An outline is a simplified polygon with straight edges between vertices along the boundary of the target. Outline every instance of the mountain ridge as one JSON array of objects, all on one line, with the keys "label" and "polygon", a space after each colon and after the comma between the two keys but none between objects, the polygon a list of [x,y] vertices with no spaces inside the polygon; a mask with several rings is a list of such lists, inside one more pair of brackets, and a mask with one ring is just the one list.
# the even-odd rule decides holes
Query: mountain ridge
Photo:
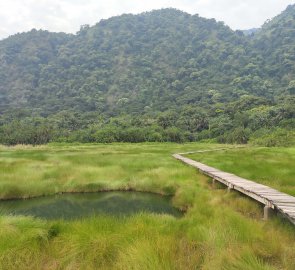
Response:
[{"label": "mountain ridge", "polygon": [[[236,108],[237,104],[253,101],[258,107],[267,105],[269,111],[276,103],[276,107],[286,95],[292,93],[292,78],[295,66],[291,53],[293,49],[292,37],[284,41],[288,55],[284,54],[278,65],[275,54],[280,54],[280,42],[276,41],[276,31],[262,29],[250,39],[240,31],[235,31],[214,19],[207,19],[174,9],[164,9],[135,15],[126,14],[101,21],[93,26],[84,25],[76,35],[33,30],[24,34],[18,34],[0,42],[0,106],[2,130],[12,124],[6,119],[13,119],[21,122],[26,121],[34,126],[38,125],[34,119],[38,118],[44,125],[53,125],[55,130],[63,130],[61,135],[53,135],[57,137],[71,136],[70,134],[96,126],[103,128],[113,126],[112,119],[118,119],[127,127],[139,128],[143,123],[133,123],[136,116],[140,116],[160,130],[162,137],[167,127],[176,128],[184,128],[190,138],[223,136],[227,130],[208,135],[211,121],[226,117],[222,121],[231,122],[230,129],[239,127],[233,123],[236,114],[241,113],[241,109]],[[70,123],[65,123],[66,129],[59,126],[59,119],[65,114],[71,120],[77,113],[81,119],[72,128]],[[293,16],[294,8],[286,9],[286,16]],[[160,124],[163,114],[168,120],[169,124]],[[176,115],[181,115],[182,123],[177,123]],[[286,30],[283,35],[289,36],[293,33]],[[268,29],[275,29],[280,20]],[[287,67],[280,62],[289,61]],[[251,110],[251,103],[244,110]],[[190,117],[197,119],[191,123]]]}]

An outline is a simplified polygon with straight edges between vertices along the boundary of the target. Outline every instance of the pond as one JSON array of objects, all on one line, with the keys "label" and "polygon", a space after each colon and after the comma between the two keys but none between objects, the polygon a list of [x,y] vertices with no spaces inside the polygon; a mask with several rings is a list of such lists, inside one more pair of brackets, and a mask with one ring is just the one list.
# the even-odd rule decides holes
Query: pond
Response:
[{"label": "pond", "polygon": [[77,219],[91,216],[104,214],[102,215],[122,216],[131,215],[142,212],[172,215],[176,217],[182,217],[182,212],[172,206],[171,201],[171,197],[149,193],[137,192],[100,192],[96,193],[63,194],[45,197],[41,197],[24,200],[18,200],[0,201],[0,214],[9,215],[28,215],[48,219]]}]

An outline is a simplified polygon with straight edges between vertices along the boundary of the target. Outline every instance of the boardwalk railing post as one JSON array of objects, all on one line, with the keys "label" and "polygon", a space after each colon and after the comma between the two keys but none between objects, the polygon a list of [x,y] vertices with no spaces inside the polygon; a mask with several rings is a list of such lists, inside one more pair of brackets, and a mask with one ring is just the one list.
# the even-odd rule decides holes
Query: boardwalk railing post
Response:
[{"label": "boardwalk railing post", "polygon": [[229,184],[227,190],[228,194],[233,188],[233,185]]},{"label": "boardwalk railing post", "polygon": [[271,208],[269,204],[266,204],[264,207],[264,213],[263,220],[267,221],[269,219],[270,215]]},{"label": "boardwalk railing post", "polygon": [[212,188],[215,188],[215,182],[216,182],[214,177],[213,179],[212,177]]}]

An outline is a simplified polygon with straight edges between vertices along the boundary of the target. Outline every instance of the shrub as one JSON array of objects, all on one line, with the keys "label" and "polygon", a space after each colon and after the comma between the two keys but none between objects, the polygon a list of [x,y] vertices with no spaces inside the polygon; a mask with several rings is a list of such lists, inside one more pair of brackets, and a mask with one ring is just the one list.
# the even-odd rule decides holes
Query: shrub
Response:
[{"label": "shrub", "polygon": [[263,134],[262,136],[258,136],[256,132],[255,136],[257,137],[253,136],[250,141],[252,144],[257,145],[269,147],[280,146],[286,147],[289,146],[294,146],[295,144],[295,131],[293,130],[289,130],[283,129],[277,128],[279,129],[272,130],[268,130],[268,133]]}]

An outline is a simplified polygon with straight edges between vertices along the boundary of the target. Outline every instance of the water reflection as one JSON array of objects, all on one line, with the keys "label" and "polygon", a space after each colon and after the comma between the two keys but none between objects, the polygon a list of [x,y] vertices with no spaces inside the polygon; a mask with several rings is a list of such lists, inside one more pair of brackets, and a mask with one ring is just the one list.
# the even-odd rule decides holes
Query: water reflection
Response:
[{"label": "water reflection", "polygon": [[171,202],[169,197],[149,193],[133,192],[101,192],[97,193],[67,194],[36,198],[27,200],[20,200],[4,201],[0,202],[0,213],[4,214],[23,215],[29,215],[49,219],[57,219],[61,218],[66,219],[76,219],[89,216],[102,214],[116,216],[123,216],[130,215],[141,212],[160,213],[169,214],[178,217],[182,216],[182,213],[171,205]]}]

